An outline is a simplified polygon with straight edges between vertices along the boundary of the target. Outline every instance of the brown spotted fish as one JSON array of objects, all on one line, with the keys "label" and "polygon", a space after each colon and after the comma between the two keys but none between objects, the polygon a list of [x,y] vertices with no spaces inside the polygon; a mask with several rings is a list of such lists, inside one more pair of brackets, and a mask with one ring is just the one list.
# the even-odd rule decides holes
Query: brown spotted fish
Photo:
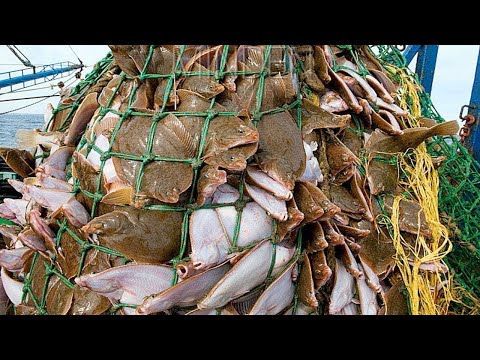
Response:
[{"label": "brown spotted fish", "polygon": [[324,212],[318,220],[325,220],[333,218],[337,214],[341,212],[341,209],[337,205],[333,204],[323,192],[320,188],[311,183],[306,181],[302,181],[301,183],[309,192],[314,200],[316,204],[322,208]]},{"label": "brown spotted fish", "polygon": [[88,234],[96,234],[101,245],[111,248],[138,262],[157,263],[165,262],[177,255],[180,248],[181,229],[183,214],[179,212],[169,211],[162,211],[140,210],[127,206],[95,218],[81,229]]},{"label": "brown spotted fish", "polygon": [[318,301],[315,296],[315,289],[312,272],[310,261],[308,256],[304,253],[303,258],[302,269],[301,269],[298,282],[298,292],[299,300],[306,305],[314,308],[318,307]]},{"label": "brown spotted fish", "polygon": [[250,123],[245,121],[238,117],[230,116],[217,116],[211,120],[209,124],[205,149],[204,149],[202,158],[205,159],[210,156],[220,153],[234,147],[248,144],[258,142],[259,138],[259,134],[256,128]]},{"label": "brown spotted fish", "polygon": [[30,176],[34,171],[34,159],[31,153],[25,150],[22,150],[10,148],[5,148],[1,147],[0,150],[0,155],[8,166],[16,173],[23,178]]},{"label": "brown spotted fish", "polygon": [[322,82],[326,84],[330,82],[331,78],[329,74],[328,68],[329,68],[324,51],[322,47],[318,45],[314,45],[314,56],[315,66],[314,68],[317,75]]},{"label": "brown spotted fish", "polygon": [[253,156],[256,152],[258,148],[258,143],[251,144],[235,147],[222,152],[216,155],[210,156],[203,161],[211,166],[223,168],[227,170],[234,171],[240,171],[244,170],[247,166],[247,160]]},{"label": "brown spotted fish", "polygon": [[258,129],[260,136],[258,152],[255,154],[255,158],[260,168],[270,176],[285,186],[291,191],[294,186],[295,180],[302,176],[306,165],[306,156],[300,130],[296,125],[294,120],[290,114],[284,111],[279,113],[263,115],[258,124]]},{"label": "brown spotted fish", "polygon": [[[196,93],[206,98],[206,99],[210,99],[224,91],[224,86],[216,82],[214,76],[204,75],[197,75],[195,76],[186,76],[182,83],[179,86],[179,88],[191,91]],[[191,71],[196,72],[206,72],[209,70],[204,67],[196,62],[195,62],[192,67]]]},{"label": "brown spotted fish", "polygon": [[[191,165],[183,162],[161,161],[153,161],[144,166],[144,172],[139,192],[136,196],[142,201],[149,198],[154,198],[167,203],[177,203],[180,195],[190,187],[193,177],[193,170]],[[170,114],[157,124],[151,153],[156,156],[179,159],[187,159],[193,156],[194,147],[192,138],[181,122],[174,115]],[[134,116],[125,122],[118,132],[112,147],[114,152],[139,156],[144,155],[147,149],[147,143],[152,122],[140,116]],[[139,166],[139,162],[113,157],[113,165],[121,180],[133,188],[137,188]]]},{"label": "brown spotted fish", "polygon": [[220,170],[216,167],[210,165],[206,165],[201,169],[197,184],[197,205],[202,206],[208,198],[210,198],[219,186],[227,182],[227,175],[224,170]]},{"label": "brown spotted fish", "polygon": [[415,148],[428,138],[434,136],[442,136],[455,135],[459,130],[459,126],[457,121],[453,120],[444,123],[438,124],[429,128],[422,127],[416,128],[411,128],[403,130],[403,134],[393,137],[384,134],[378,130],[372,133],[365,146],[367,150],[371,152],[390,153],[404,152],[410,148]]},{"label": "brown spotted fish", "polygon": [[305,135],[311,133],[314,129],[331,128],[343,128],[348,126],[351,119],[351,115],[337,115],[323,109],[317,106],[312,102],[306,98],[303,99],[302,116],[302,133]]},{"label": "brown spotted fish", "polygon": [[94,92],[86,96],[79,107],[75,113],[74,117],[69,127],[66,135],[64,139],[64,144],[72,146],[76,145],[82,134],[85,130],[87,125],[91,119],[94,113],[99,106],[97,99],[98,93]]},{"label": "brown spotted fish", "polygon": [[326,148],[326,152],[330,168],[330,172],[332,176],[336,176],[343,170],[358,160],[354,153],[339,140],[336,136],[332,134],[332,135],[327,138]]}]

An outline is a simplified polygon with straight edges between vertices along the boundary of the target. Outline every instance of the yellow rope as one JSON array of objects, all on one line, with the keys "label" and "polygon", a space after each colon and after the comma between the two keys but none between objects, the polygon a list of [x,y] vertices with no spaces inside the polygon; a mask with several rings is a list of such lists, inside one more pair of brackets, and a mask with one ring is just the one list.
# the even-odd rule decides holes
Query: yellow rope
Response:
[{"label": "yellow rope", "polygon": [[[415,244],[410,244],[402,237],[399,227],[399,205],[401,200],[406,200],[405,195],[397,195],[394,199],[391,220],[393,231],[393,241],[396,251],[395,260],[409,294],[410,310],[413,315],[420,315],[447,314],[449,305],[454,298],[451,290],[452,278],[449,272],[443,273],[437,269],[446,268],[443,258],[452,250],[452,244],[449,238],[448,230],[440,221],[438,207],[439,178],[425,144],[423,143],[413,151],[411,156],[400,157],[400,166],[406,175],[407,180],[400,185],[405,185],[420,204],[432,233],[431,239],[426,239],[418,233]],[[404,109],[409,109],[410,115],[405,119],[409,127],[418,127],[421,114],[421,107],[418,92],[420,88],[415,79],[401,69],[392,65],[385,66],[394,73],[400,80],[400,90],[398,96],[400,106]],[[419,268],[424,263],[434,264],[437,270],[435,272],[428,272]],[[420,213],[418,217],[420,224]]]}]

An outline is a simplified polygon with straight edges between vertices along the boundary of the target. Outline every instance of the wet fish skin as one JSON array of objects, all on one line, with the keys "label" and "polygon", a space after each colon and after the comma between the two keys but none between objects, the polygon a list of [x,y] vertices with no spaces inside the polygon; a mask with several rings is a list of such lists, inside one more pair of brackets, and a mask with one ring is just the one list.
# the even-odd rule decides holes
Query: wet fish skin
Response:
[{"label": "wet fish skin", "polygon": [[27,209],[29,201],[22,199],[17,199],[5,198],[4,201],[4,208],[8,208],[8,211],[4,211],[4,215],[7,215],[7,217],[11,217],[12,212],[15,216],[16,220],[12,219],[20,225],[26,225],[26,217]]},{"label": "wet fish skin", "polygon": [[93,92],[87,95],[80,105],[76,112],[63,141],[65,145],[69,146],[73,146],[77,143],[80,138],[81,134],[85,131],[87,125],[91,119],[95,111],[99,106],[97,99],[98,93]]},{"label": "wet fish skin", "polygon": [[269,215],[281,222],[288,220],[288,214],[285,200],[281,200],[275,197],[266,191],[262,189],[252,185],[245,183],[245,188],[247,192],[254,201],[259,205],[266,210]]},{"label": "wet fish skin", "polygon": [[288,233],[298,227],[304,219],[304,215],[298,208],[295,202],[294,198],[287,201],[287,206],[288,218],[285,222],[281,222],[277,224],[277,235],[279,241],[283,240]]},{"label": "wet fish skin", "polygon": [[354,153],[343,144],[335,135],[327,136],[326,149],[326,154],[328,158],[328,162],[330,167],[330,172],[332,176],[336,176],[343,170],[358,160]]},{"label": "wet fish skin", "polygon": [[305,170],[306,162],[306,157],[300,130],[296,125],[291,115],[287,112],[280,112],[282,113],[263,115],[258,124],[258,130],[260,135],[259,144],[259,148],[255,156],[255,158],[260,168],[270,176],[285,186],[290,190],[294,189],[295,181],[301,176]]},{"label": "wet fish skin", "polygon": [[220,307],[227,304],[230,301],[246,293],[255,287],[261,284],[265,280],[269,270],[273,251],[277,254],[272,275],[275,276],[287,263],[293,255],[293,251],[278,245],[275,250],[269,241],[263,241],[257,245],[238,261],[212,289],[208,293],[197,305],[199,309],[210,309]]},{"label": "wet fish skin", "polygon": [[306,250],[308,254],[316,253],[323,250],[328,247],[328,243],[327,243],[323,229],[318,221],[311,224],[307,225],[306,230],[303,234],[306,246]]},{"label": "wet fish skin", "polygon": [[429,128],[411,128],[403,130],[403,134],[393,137],[383,134],[377,130],[371,135],[365,146],[367,150],[371,152],[390,153],[404,152],[410,148],[415,148],[424,141],[430,137],[435,136],[441,136],[454,135],[458,132],[459,128],[458,122],[454,120],[439,124]]},{"label": "wet fish skin", "polygon": [[313,279],[314,285],[314,289],[317,290],[324,286],[330,279],[332,275],[332,270],[328,265],[327,260],[325,256],[324,250],[320,250],[310,255],[311,261],[311,271]]},{"label": "wet fish skin", "polygon": [[75,278],[75,283],[82,287],[86,287],[93,291],[110,299],[124,303],[134,305],[140,305],[145,297],[159,293],[170,287],[173,280],[174,270],[169,266],[164,265],[142,264],[127,264],[129,265],[120,266],[105,270],[101,272],[92,274],[88,274]]},{"label": "wet fish skin", "polygon": [[34,232],[44,241],[46,247],[51,251],[55,251],[55,245],[56,235],[53,231],[49,226],[46,220],[41,217],[41,212],[37,209],[32,209],[27,215],[29,223]]},{"label": "wet fish skin", "polygon": [[40,252],[45,252],[47,251],[47,247],[46,247],[44,242],[30,227],[26,227],[20,234],[19,232],[18,238],[24,245],[33,250]]},{"label": "wet fish skin", "polygon": [[302,268],[300,272],[298,283],[298,292],[299,300],[307,306],[315,308],[319,307],[318,306],[318,301],[315,295],[315,288],[313,278],[312,270],[309,258],[306,252],[303,256]]},{"label": "wet fish skin", "polygon": [[50,150],[52,147],[60,145],[60,144],[64,138],[64,133],[59,131],[44,132],[37,129],[30,130],[22,129],[18,129],[16,135],[18,148],[23,149],[30,149],[36,147],[37,145],[41,145]]},{"label": "wet fish skin", "polygon": [[258,143],[250,144],[232,148],[215,155],[206,158],[204,161],[209,165],[226,169],[232,171],[240,171],[244,170],[247,166],[247,160],[253,156],[257,151],[258,147]]},{"label": "wet fish skin", "polygon": [[306,98],[304,98],[302,104],[302,131],[303,135],[309,134],[311,132],[316,129],[329,128],[340,128],[347,127],[349,124],[351,119],[351,115],[340,115],[334,114],[322,108],[317,106],[312,102]]},{"label": "wet fish skin", "polygon": [[392,97],[381,83],[375,77],[370,75],[366,75],[366,79],[368,83],[383,100],[388,103],[393,104],[395,100]]},{"label": "wet fish skin", "polygon": [[[368,286],[365,278],[361,279],[356,279],[356,281],[360,302],[361,315],[377,315],[379,308],[377,300],[376,292],[374,291]],[[363,270],[362,264],[358,264],[361,271]]]},{"label": "wet fish skin", "polygon": [[325,238],[329,245],[335,246],[339,245],[343,245],[345,243],[345,239],[344,236],[337,231],[329,220],[325,221],[320,221],[321,226],[322,226]]},{"label": "wet fish skin", "polygon": [[330,314],[334,314],[338,312],[352,301],[354,294],[355,280],[353,276],[349,274],[343,264],[340,260],[336,259],[335,275],[333,288],[330,299],[329,312]]},{"label": "wet fish skin", "polygon": [[200,209],[193,212],[190,218],[190,239],[192,250],[190,257],[192,259],[194,269],[199,270],[206,269],[223,261],[227,258],[230,244],[219,219],[217,213],[214,209]]},{"label": "wet fish skin", "polygon": [[322,192],[320,188],[309,182],[303,181],[302,180],[302,184],[310,193],[315,202],[320,206],[321,206],[324,212],[318,220],[324,220],[329,219],[336,215],[336,214],[340,213],[341,209],[336,205],[331,202],[326,195]]},{"label": "wet fish skin", "polygon": [[54,153],[50,155],[46,161],[41,165],[35,169],[35,173],[39,176],[39,174],[43,174],[49,176],[62,180],[66,181],[66,176],[65,169],[68,161],[71,157],[74,151],[75,150],[73,146],[62,146],[57,149]]},{"label": "wet fish skin", "polygon": [[352,92],[340,76],[336,73],[328,66],[328,72],[332,79],[332,82],[335,86],[335,90],[338,91],[351,110],[352,110],[357,114],[361,112],[363,108],[358,102],[358,101]]},{"label": "wet fish skin", "polygon": [[328,111],[332,113],[337,113],[347,111],[349,108],[347,104],[339,94],[335,91],[329,90],[322,95],[320,99],[320,106],[323,110]]},{"label": "wet fish skin", "polygon": [[358,84],[362,89],[365,95],[365,98],[369,101],[373,102],[374,104],[377,100],[377,94],[375,91],[369,84],[365,79],[356,72],[350,69],[344,68],[342,68],[338,71],[345,73],[357,81]]},{"label": "wet fish skin", "polygon": [[181,229],[183,214],[177,212],[141,210],[126,206],[92,219],[88,224],[81,228],[86,234],[97,234],[99,242],[103,245],[113,249],[138,262],[157,263],[161,263],[169,260],[178,254],[180,245]]},{"label": "wet fish skin", "polygon": [[32,155],[29,151],[9,148],[0,147],[0,155],[8,166],[16,173],[23,178],[30,176],[34,171],[34,159]]},{"label": "wet fish skin", "polygon": [[203,159],[227,150],[234,147],[248,144],[258,142],[259,138],[259,134],[256,128],[237,117],[217,116],[210,122],[207,135],[206,145],[203,154]]},{"label": "wet fish skin", "polygon": [[22,299],[23,291],[23,283],[16,280],[12,278],[10,274],[8,273],[4,267],[1,267],[0,279],[3,285],[3,289],[5,293],[8,297],[11,302],[16,306],[20,304]]},{"label": "wet fish skin", "polygon": [[315,200],[312,195],[302,182],[297,182],[294,192],[294,197],[295,201],[298,206],[299,210],[304,214],[304,218],[302,224],[310,223],[318,220],[324,213],[323,207],[318,204]]},{"label": "wet fish skin", "polygon": [[286,308],[293,300],[295,291],[295,285],[292,279],[292,273],[296,266],[296,262],[294,262],[279,274],[275,280],[265,289],[250,311],[248,315],[276,315]]},{"label": "wet fish skin", "polygon": [[207,293],[227,272],[231,268],[227,261],[224,263],[182,281],[170,288],[152,297],[146,299],[136,310],[136,314],[143,315],[165,311],[174,306],[189,306],[194,305],[207,294]]},{"label": "wet fish skin", "polygon": [[216,167],[210,165],[206,165],[201,169],[197,185],[197,205],[202,206],[209,197],[211,197],[218,187],[219,186],[227,182],[227,174],[224,170],[220,170]]},{"label": "wet fish skin", "polygon": [[256,166],[248,165],[247,168],[247,179],[251,184],[261,188],[267,191],[272,194],[277,198],[281,200],[289,200],[293,198],[293,193],[287,188],[267,175],[266,173],[262,171]]},{"label": "wet fish skin", "polygon": [[0,249],[0,266],[5,268],[10,272],[18,272],[23,270],[24,266],[24,261],[27,256],[33,251],[27,247],[23,247],[16,249]]},{"label": "wet fish skin", "polygon": [[319,45],[314,45],[313,47],[314,51],[315,71],[317,74],[319,78],[323,83],[328,84],[331,80],[331,78],[328,71],[328,65],[325,54],[323,48]]}]

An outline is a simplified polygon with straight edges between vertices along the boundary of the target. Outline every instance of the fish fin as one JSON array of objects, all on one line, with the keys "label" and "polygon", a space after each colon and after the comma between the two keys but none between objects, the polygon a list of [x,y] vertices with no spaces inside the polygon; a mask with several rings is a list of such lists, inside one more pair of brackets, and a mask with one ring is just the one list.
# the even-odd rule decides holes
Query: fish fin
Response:
[{"label": "fish fin", "polygon": [[41,144],[41,140],[40,142],[38,138],[40,136],[38,131],[34,130],[19,129],[16,134],[17,142],[18,147],[24,149],[31,148]]},{"label": "fish fin", "polygon": [[118,115],[111,113],[107,113],[103,119],[99,122],[96,123],[93,130],[97,137],[98,136],[103,135],[105,131],[109,131],[110,129],[114,129],[120,120],[120,118]]},{"label": "fish fin", "polygon": [[107,204],[117,205],[122,204],[130,205],[132,203],[133,193],[133,188],[127,185],[120,181],[109,184],[109,190],[107,194],[102,198],[101,202]]},{"label": "fish fin", "polygon": [[419,120],[419,123],[421,127],[425,127],[430,128],[438,124],[435,120],[429,118],[423,117],[422,116]]},{"label": "fish fin", "polygon": [[194,140],[191,135],[186,129],[181,121],[173,114],[170,114],[162,120],[162,124],[172,131],[175,135],[180,141],[187,151],[190,157],[194,157],[196,152],[196,146]]},{"label": "fish fin", "polygon": [[190,70],[190,71],[195,72],[205,72],[210,71],[207,68],[195,61]]},{"label": "fish fin", "polygon": [[63,215],[63,206],[60,206],[59,208],[54,211],[50,214],[50,218],[53,219],[58,218],[62,213]]},{"label": "fish fin", "polygon": [[[249,61],[249,62],[253,67],[252,71],[256,71],[261,70],[264,60],[264,53],[263,49],[256,47],[248,47],[247,50],[247,57]],[[250,71],[249,69],[246,70]]]},{"label": "fish fin", "polygon": [[459,129],[459,125],[457,121],[456,120],[452,120],[447,122],[436,125],[431,128],[430,129],[431,136],[435,135],[440,136],[454,135],[458,133]]},{"label": "fish fin", "polygon": [[196,93],[189,90],[181,89],[177,89],[176,92],[181,102],[187,103],[191,103],[198,100],[203,100],[207,105],[206,109],[208,109],[210,102],[204,97]]}]

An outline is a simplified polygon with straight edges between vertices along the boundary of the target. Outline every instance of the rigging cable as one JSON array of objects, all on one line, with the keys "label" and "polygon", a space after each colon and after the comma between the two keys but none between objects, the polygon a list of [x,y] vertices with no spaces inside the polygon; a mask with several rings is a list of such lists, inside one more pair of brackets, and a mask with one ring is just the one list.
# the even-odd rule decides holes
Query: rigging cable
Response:
[{"label": "rigging cable", "polygon": [[42,99],[22,107],[11,110],[1,113],[0,114],[0,115],[4,115],[12,112],[27,108],[28,107],[32,106],[45,100],[48,98],[55,96],[57,96],[57,94],[52,95],[46,96]]},{"label": "rigging cable", "polygon": [[81,66],[82,64],[83,66],[83,62],[82,61],[77,54],[70,45],[68,45],[72,52],[74,53],[78,60]]}]

